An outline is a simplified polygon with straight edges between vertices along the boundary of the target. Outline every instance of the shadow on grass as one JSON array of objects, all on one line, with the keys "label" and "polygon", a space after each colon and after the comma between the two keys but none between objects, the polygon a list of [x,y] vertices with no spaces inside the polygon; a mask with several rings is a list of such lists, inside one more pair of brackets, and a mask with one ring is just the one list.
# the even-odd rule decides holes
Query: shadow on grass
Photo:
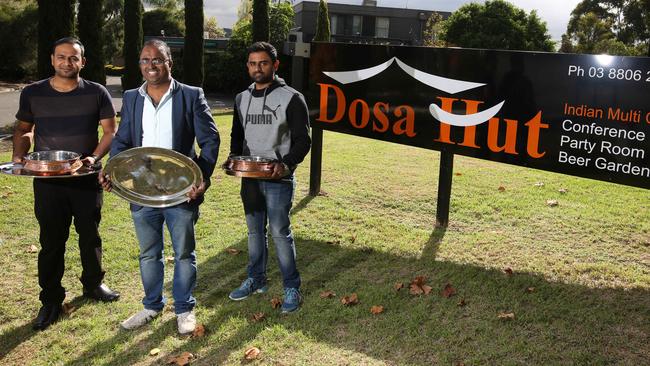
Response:
[{"label": "shadow on grass", "polygon": [[[246,275],[246,239],[234,245],[244,251],[238,255],[221,253],[200,263],[196,294],[199,306],[211,310],[199,318],[209,332],[205,337],[190,340],[169,355],[187,351],[200,355],[195,364],[219,364],[229,359],[232,352],[241,352],[242,347],[254,345],[260,335],[280,329],[290,336],[277,340],[287,351],[273,357],[291,356],[302,341],[327,345],[326,350],[346,350],[340,354],[326,354],[309,362],[329,364],[328,356],[339,358],[357,353],[391,364],[454,364],[460,362],[472,364],[644,364],[650,356],[647,341],[650,328],[650,295],[646,289],[595,289],[577,285],[550,282],[537,274],[521,273],[508,274],[467,264],[446,262],[435,259],[438,246],[445,233],[444,229],[435,229],[425,244],[420,258],[409,258],[364,248],[352,249],[325,242],[298,237],[298,262],[302,277],[304,301],[302,310],[285,317],[271,307],[270,300],[282,294],[281,281],[275,256],[271,255],[269,266],[270,292],[239,302],[228,301],[227,295]],[[125,332],[92,347],[69,365],[91,364],[100,361],[116,366],[125,360],[142,359],[142,349],[155,348],[163,337],[176,332],[175,325],[164,324],[140,341],[125,354],[111,356],[108,352],[131,338]],[[408,282],[417,275],[424,275],[433,290],[429,296],[413,296],[408,293]],[[338,299],[354,292],[359,295],[360,306],[344,307]],[[441,291],[448,282],[458,293],[450,298],[441,297]],[[373,305],[383,305],[387,311],[380,315],[372,315],[368,309]],[[255,312],[265,312],[266,318],[260,322],[247,321]],[[321,299],[319,292],[333,290],[338,296],[332,299]],[[396,282],[403,282],[407,288],[397,292],[392,288]],[[237,319],[240,325],[229,330],[222,327]],[[512,313],[515,319],[500,319],[498,314]]]},{"label": "shadow on grass", "polygon": [[[4,359],[9,353],[19,345],[34,336],[38,336],[41,332],[32,329],[34,321],[33,320],[27,323],[7,330],[0,335],[0,354],[0,360]],[[77,296],[68,303],[76,309],[78,309],[88,302],[89,300],[81,296]],[[63,314],[59,320],[60,321],[64,321],[69,316]],[[37,313],[34,313],[32,318],[36,319]]]}]

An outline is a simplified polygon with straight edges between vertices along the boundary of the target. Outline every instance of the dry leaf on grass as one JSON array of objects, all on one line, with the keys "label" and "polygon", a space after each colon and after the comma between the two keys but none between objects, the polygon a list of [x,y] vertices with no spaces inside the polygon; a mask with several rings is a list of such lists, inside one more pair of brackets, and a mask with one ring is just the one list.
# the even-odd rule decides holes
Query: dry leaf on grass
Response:
[{"label": "dry leaf on grass", "polygon": [[499,186],[498,189],[499,192],[503,192],[507,189],[503,186]]},{"label": "dry leaf on grass", "polygon": [[535,291],[535,287],[529,287],[525,290],[529,293],[531,293]]},{"label": "dry leaf on grass", "polygon": [[351,306],[356,305],[360,302],[356,293],[353,293],[349,296],[345,296],[342,298],[341,299],[341,303],[346,306]]},{"label": "dry leaf on grass", "polygon": [[226,250],[229,254],[234,255],[240,254],[241,252],[241,250],[234,248],[227,248]]},{"label": "dry leaf on grass", "polygon": [[193,332],[192,333],[192,338],[199,338],[204,336],[206,331],[205,328],[206,327],[202,324],[197,324]]},{"label": "dry leaf on grass", "polygon": [[403,287],[404,289],[404,284],[401,282],[397,282],[399,283],[396,283],[393,287],[394,290],[398,291],[402,289]]},{"label": "dry leaf on grass", "polygon": [[463,173],[458,173],[458,172],[454,174],[457,176],[461,176],[462,174]]},{"label": "dry leaf on grass", "polygon": [[254,313],[251,317],[251,321],[254,322],[258,322],[264,319],[265,317],[265,313],[261,312],[256,312],[258,313]]},{"label": "dry leaf on grass", "polygon": [[168,360],[168,364],[171,364],[179,366],[184,366],[189,364],[190,362],[194,357],[194,355],[188,352],[183,352],[183,353],[177,356],[171,356]]},{"label": "dry leaf on grass", "polygon": [[320,190],[317,195],[320,196],[327,197],[329,195],[326,191]]},{"label": "dry leaf on grass", "polygon": [[423,294],[427,295],[431,292],[432,288],[424,283],[426,282],[426,276],[416,276],[411,282],[409,285],[409,293],[412,295],[419,295]]},{"label": "dry leaf on grass", "polygon": [[275,297],[271,299],[271,304],[273,309],[276,309],[280,307],[282,303],[282,300],[280,298],[276,297]]},{"label": "dry leaf on grass", "polygon": [[8,192],[6,193],[2,193],[4,194],[0,195],[0,198],[6,199],[7,198],[12,194],[14,193],[12,192]]},{"label": "dry leaf on grass", "polygon": [[247,360],[252,360],[257,359],[261,352],[261,351],[259,348],[255,347],[251,347],[247,349],[246,349],[244,354],[244,358]]},{"label": "dry leaf on grass", "polygon": [[165,261],[168,263],[174,263],[174,257],[172,256],[167,256],[166,258],[165,256]]},{"label": "dry leaf on grass", "polygon": [[557,190],[559,191],[558,192],[562,194],[565,194],[569,191],[565,188],[561,188]]},{"label": "dry leaf on grass", "polygon": [[462,307],[464,307],[466,304],[466,302],[464,298],[460,298],[462,299],[457,303],[457,306]]},{"label": "dry leaf on grass", "polygon": [[64,314],[69,315],[76,311],[76,307],[70,303],[64,303],[62,307]]},{"label": "dry leaf on grass", "polygon": [[333,291],[329,290],[320,293],[320,298],[332,298],[336,296],[336,295]]},{"label": "dry leaf on grass", "polygon": [[509,276],[513,275],[513,270],[509,267],[508,267],[503,270],[503,271],[505,274]]},{"label": "dry leaf on grass", "polygon": [[356,234],[352,234],[350,238],[350,242],[353,243],[355,243],[357,236],[356,238]]},{"label": "dry leaf on grass", "polygon": [[500,319],[510,320],[515,318],[515,316],[513,312],[500,312],[497,317]]},{"label": "dry leaf on grass", "polygon": [[456,290],[450,285],[452,284],[447,283],[443,289],[441,293],[442,296],[446,298],[448,298],[456,294]]},{"label": "dry leaf on grass", "polygon": [[27,248],[27,252],[30,253],[34,253],[38,252],[38,248],[34,245],[33,244],[31,245]]},{"label": "dry leaf on grass", "polygon": [[375,315],[376,315],[380,314],[384,312],[384,307],[379,305],[375,305],[377,306],[373,306],[370,308],[370,312]]},{"label": "dry leaf on grass", "polygon": [[558,201],[556,200],[548,200],[547,199],[546,204],[551,207],[555,207],[559,205]]},{"label": "dry leaf on grass", "polygon": [[149,355],[154,356],[158,355],[159,354],[161,350],[158,348],[154,348],[150,350]]},{"label": "dry leaf on grass", "polygon": [[542,182],[537,182],[533,185],[536,187],[543,187],[545,184]]}]

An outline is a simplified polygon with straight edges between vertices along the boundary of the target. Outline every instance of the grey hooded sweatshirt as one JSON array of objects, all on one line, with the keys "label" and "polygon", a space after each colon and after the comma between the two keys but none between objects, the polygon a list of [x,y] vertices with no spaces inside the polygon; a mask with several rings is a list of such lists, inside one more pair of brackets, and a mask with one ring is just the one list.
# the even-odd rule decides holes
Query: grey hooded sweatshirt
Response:
[{"label": "grey hooded sweatshirt", "polygon": [[286,85],[283,79],[276,77],[270,86],[261,90],[257,90],[254,83],[236,96],[234,109],[230,151],[230,155],[255,155],[278,160],[288,165],[293,172],[298,164],[303,161],[311,146],[311,140],[309,134],[310,125],[307,105],[302,94],[294,89]]}]

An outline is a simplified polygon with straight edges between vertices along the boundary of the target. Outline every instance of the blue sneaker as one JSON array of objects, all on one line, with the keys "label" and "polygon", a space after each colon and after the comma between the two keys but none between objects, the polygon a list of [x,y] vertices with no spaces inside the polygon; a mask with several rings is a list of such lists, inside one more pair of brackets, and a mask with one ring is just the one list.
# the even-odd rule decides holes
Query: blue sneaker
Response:
[{"label": "blue sneaker", "polygon": [[302,301],[302,297],[299,290],[296,288],[284,288],[284,300],[282,304],[281,309],[282,313],[285,314],[297,311]]},{"label": "blue sneaker", "polygon": [[263,293],[267,292],[268,288],[266,285],[258,286],[253,278],[248,278],[244,280],[240,286],[229,294],[229,298],[232,300],[239,301],[245,299],[252,294],[259,293]]}]

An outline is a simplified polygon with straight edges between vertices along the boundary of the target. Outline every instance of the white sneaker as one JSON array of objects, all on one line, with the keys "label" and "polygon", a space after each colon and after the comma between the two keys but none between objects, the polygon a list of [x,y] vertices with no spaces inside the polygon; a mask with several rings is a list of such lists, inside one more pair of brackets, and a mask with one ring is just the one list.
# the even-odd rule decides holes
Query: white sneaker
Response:
[{"label": "white sneaker", "polygon": [[196,317],[192,311],[188,311],[183,313],[177,314],[177,320],[178,330],[180,334],[186,334],[191,333],[195,330],[196,324]]},{"label": "white sneaker", "polygon": [[160,311],[157,311],[148,309],[144,309],[133,315],[121,323],[121,327],[127,330],[132,330],[140,327],[148,323],[160,313]]}]

